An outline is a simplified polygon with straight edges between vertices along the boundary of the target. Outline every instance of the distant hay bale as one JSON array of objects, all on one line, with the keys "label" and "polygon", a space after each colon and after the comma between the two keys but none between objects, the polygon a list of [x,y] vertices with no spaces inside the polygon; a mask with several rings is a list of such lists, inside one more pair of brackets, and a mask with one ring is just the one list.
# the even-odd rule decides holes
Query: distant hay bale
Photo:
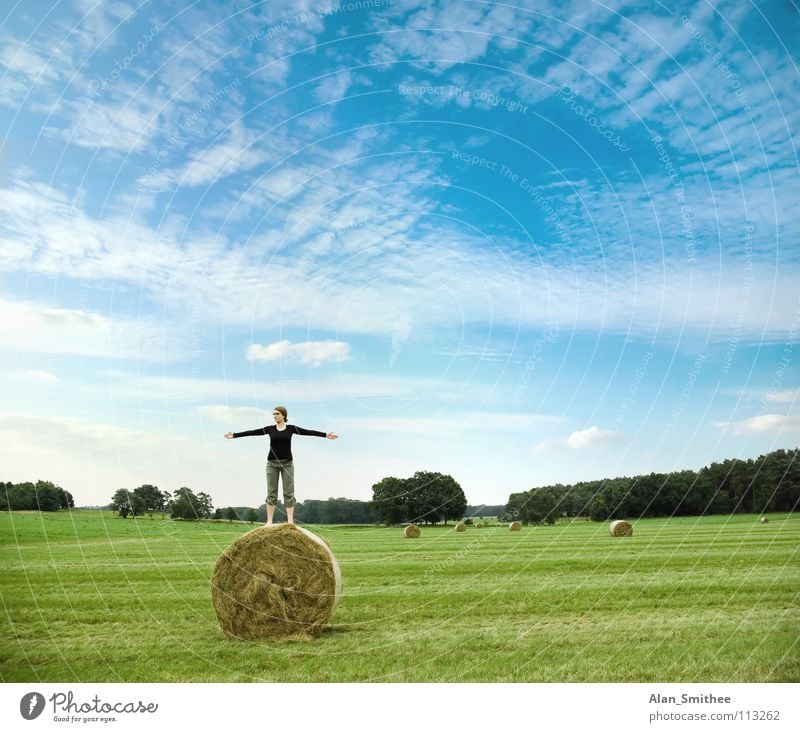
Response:
[{"label": "distant hay bale", "polygon": [[455,525],[454,530],[457,532],[465,532],[467,529],[467,527],[464,523],[460,522]]},{"label": "distant hay bale", "polygon": [[519,521],[514,521],[510,523],[509,528],[510,531],[520,531],[522,527],[522,523]]},{"label": "distant hay bale", "polygon": [[475,524],[475,528],[483,528],[484,525],[480,522]]},{"label": "distant hay bale", "polygon": [[761,517],[759,520],[760,523],[764,524],[768,523],[769,519],[766,517]]},{"label": "distant hay bale", "polygon": [[341,593],[341,577],[337,561],[323,540],[303,528],[288,524],[270,527],[262,526],[248,532],[233,542],[217,561],[211,582],[213,603],[220,626],[227,635],[246,640],[273,639],[308,639],[320,634],[330,622]]},{"label": "distant hay bale", "polygon": [[404,537],[409,538],[419,538],[421,532],[419,527],[413,524],[410,524],[405,527],[404,532]]},{"label": "distant hay bale", "polygon": [[633,530],[632,525],[628,522],[624,520],[615,520],[610,524],[609,531],[612,537],[627,537],[632,536]]}]

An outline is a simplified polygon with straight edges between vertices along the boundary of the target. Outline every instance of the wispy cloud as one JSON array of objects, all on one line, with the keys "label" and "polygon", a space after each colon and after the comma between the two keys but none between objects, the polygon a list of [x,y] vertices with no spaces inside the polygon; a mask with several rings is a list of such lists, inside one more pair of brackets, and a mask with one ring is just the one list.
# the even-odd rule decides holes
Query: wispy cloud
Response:
[{"label": "wispy cloud", "polygon": [[765,397],[767,401],[770,401],[778,403],[794,403],[800,401],[800,389],[794,390],[785,390],[774,392],[767,392]]},{"label": "wispy cloud", "polygon": [[[0,190],[0,201],[6,209],[4,270],[129,283],[157,303],[166,295],[185,312],[199,312],[211,323],[222,316],[215,304],[225,300],[225,321],[249,325],[254,319],[274,320],[274,302],[254,296],[263,290],[281,292],[281,324],[374,335],[405,333],[412,322],[415,336],[460,323],[538,326],[546,322],[580,330],[651,332],[656,325],[663,332],[694,330],[721,341],[737,328],[737,337],[781,338],[792,323],[798,267],[787,263],[778,270],[753,255],[745,309],[741,304],[745,282],[722,271],[717,260],[699,258],[693,265],[650,257],[646,249],[636,260],[610,246],[605,258],[564,259],[560,252],[531,259],[519,241],[506,240],[508,251],[486,247],[484,238],[445,223],[434,228],[425,225],[424,213],[402,214],[431,208],[424,191],[399,179],[408,174],[406,163],[383,163],[369,169],[360,179],[356,171],[338,171],[339,184],[332,190],[299,191],[293,205],[274,212],[275,224],[283,233],[270,239],[267,268],[261,252],[249,247],[229,247],[225,239],[194,234],[194,241],[181,241],[182,229],[164,224],[159,230],[116,216],[98,222],[60,192],[48,186],[20,181],[13,189]],[[609,226],[608,240],[613,241],[611,212],[597,213],[596,227]],[[291,251],[280,246],[281,236],[296,242]],[[372,191],[363,186],[374,174],[376,187]],[[594,211],[601,212],[603,199],[597,200]]]},{"label": "wispy cloud", "polygon": [[314,92],[317,99],[322,102],[338,101],[344,96],[353,81],[351,72],[347,68],[336,73],[321,80]]},{"label": "wispy cloud", "polygon": [[223,424],[230,425],[249,419],[266,424],[270,422],[267,412],[264,410],[248,407],[233,407],[225,405],[207,405],[198,407],[196,411],[200,414]]},{"label": "wispy cloud", "polygon": [[334,402],[338,411],[352,401],[406,406],[424,400],[431,405],[426,409],[432,415],[451,410],[454,405],[468,404],[479,409],[493,403],[502,403],[511,396],[512,389],[474,378],[466,380],[441,376],[417,377],[397,374],[386,368],[384,372],[368,371],[331,373],[327,370],[303,370],[298,365],[296,373],[284,373],[271,377],[247,379],[179,376],[147,375],[122,371],[109,371],[101,388],[89,385],[83,389],[88,392],[93,389],[117,399],[131,398],[137,401],[159,404],[188,404],[210,408],[219,405],[235,408],[244,407],[267,413],[276,403],[314,405],[318,406]]},{"label": "wispy cloud", "polygon": [[135,319],[108,317],[89,310],[54,307],[34,302],[0,299],[0,349],[26,352],[74,354],[105,358],[128,359],[162,362],[184,359],[188,352],[188,339],[179,335],[164,332],[163,327],[148,319]]},{"label": "wispy cloud", "polygon": [[246,356],[249,361],[292,361],[313,366],[320,366],[327,362],[338,362],[350,360],[350,348],[347,343],[339,341],[311,341],[300,343],[293,343],[288,340],[283,340],[265,346],[256,344],[249,345]]},{"label": "wispy cloud", "polygon": [[[86,449],[88,440],[106,450],[112,452],[116,449],[135,442],[139,447],[154,447],[163,439],[164,435],[154,435],[148,432],[71,417],[43,417],[14,413],[0,413],[0,431],[7,432],[13,429],[19,435],[27,439],[35,433],[39,439],[55,446]],[[188,440],[176,437],[175,441],[179,442]]]},{"label": "wispy cloud", "polygon": [[480,413],[458,412],[449,412],[445,415],[441,414],[426,415],[418,417],[346,417],[337,419],[337,428],[362,434],[371,433],[400,433],[410,436],[419,434],[445,436],[463,432],[475,433],[476,429],[485,430],[512,431],[516,435],[552,427],[562,421],[562,417],[556,415],[507,413],[486,411]]},{"label": "wispy cloud", "polygon": [[38,369],[18,369],[7,374],[6,378],[12,380],[25,381],[37,383],[52,384],[60,381],[59,377],[50,372]]},{"label": "wispy cloud", "polygon": [[737,434],[780,433],[795,433],[800,432],[800,415],[764,414],[741,420],[728,422],[714,422],[715,426],[728,433]]},{"label": "wispy cloud", "polygon": [[[506,50],[514,48],[519,40],[525,38],[534,21],[533,15],[520,8],[504,5],[456,5],[445,2],[416,2],[400,4],[391,15],[375,18],[375,26],[385,31],[380,41],[370,49],[371,60],[381,63],[394,62],[400,59],[407,60],[414,66],[440,73],[457,64],[475,61],[485,56],[492,43]],[[396,22],[402,13],[405,17],[402,27],[397,27]],[[536,7],[541,12],[546,12],[547,7]]]},{"label": "wispy cloud", "polygon": [[272,153],[254,145],[258,135],[237,122],[223,132],[207,146],[190,152],[188,161],[182,166],[176,169],[166,169],[140,179],[140,183],[148,188],[165,189],[173,186],[184,187],[206,186],[217,180],[254,167],[270,158]]}]

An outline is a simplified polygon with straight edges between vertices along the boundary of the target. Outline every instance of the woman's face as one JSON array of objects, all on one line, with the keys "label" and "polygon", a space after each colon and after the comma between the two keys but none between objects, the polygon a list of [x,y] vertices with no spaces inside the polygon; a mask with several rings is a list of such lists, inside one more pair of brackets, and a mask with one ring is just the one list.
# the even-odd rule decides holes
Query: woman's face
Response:
[{"label": "woman's face", "polygon": [[276,424],[280,424],[284,422],[284,418],[283,414],[279,411],[278,410],[274,410],[272,414],[273,414],[274,422],[275,420]]}]

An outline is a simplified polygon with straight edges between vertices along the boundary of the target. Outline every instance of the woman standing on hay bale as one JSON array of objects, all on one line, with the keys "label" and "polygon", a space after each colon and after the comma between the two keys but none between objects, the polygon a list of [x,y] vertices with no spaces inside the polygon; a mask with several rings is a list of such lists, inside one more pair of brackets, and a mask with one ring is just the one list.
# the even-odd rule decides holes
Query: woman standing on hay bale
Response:
[{"label": "woman standing on hay bale", "polygon": [[266,526],[272,526],[278,498],[278,483],[281,478],[288,524],[293,524],[294,507],[296,502],[294,494],[294,469],[291,448],[291,439],[294,434],[322,437],[333,440],[338,438],[337,434],[305,429],[294,425],[287,424],[288,413],[284,406],[276,406],[272,412],[275,424],[252,430],[238,433],[229,432],[224,435],[227,440],[247,436],[267,435],[270,439],[270,448],[267,461],[266,472],[268,491],[266,506],[267,514]]}]

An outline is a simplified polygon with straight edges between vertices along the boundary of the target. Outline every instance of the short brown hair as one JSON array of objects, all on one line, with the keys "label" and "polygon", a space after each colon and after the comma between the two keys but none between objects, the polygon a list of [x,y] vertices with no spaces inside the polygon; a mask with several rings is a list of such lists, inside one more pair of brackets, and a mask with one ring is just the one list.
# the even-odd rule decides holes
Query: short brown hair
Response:
[{"label": "short brown hair", "polygon": [[282,413],[285,421],[288,419],[288,415],[286,407],[278,405],[274,407],[274,410],[276,410]]}]

